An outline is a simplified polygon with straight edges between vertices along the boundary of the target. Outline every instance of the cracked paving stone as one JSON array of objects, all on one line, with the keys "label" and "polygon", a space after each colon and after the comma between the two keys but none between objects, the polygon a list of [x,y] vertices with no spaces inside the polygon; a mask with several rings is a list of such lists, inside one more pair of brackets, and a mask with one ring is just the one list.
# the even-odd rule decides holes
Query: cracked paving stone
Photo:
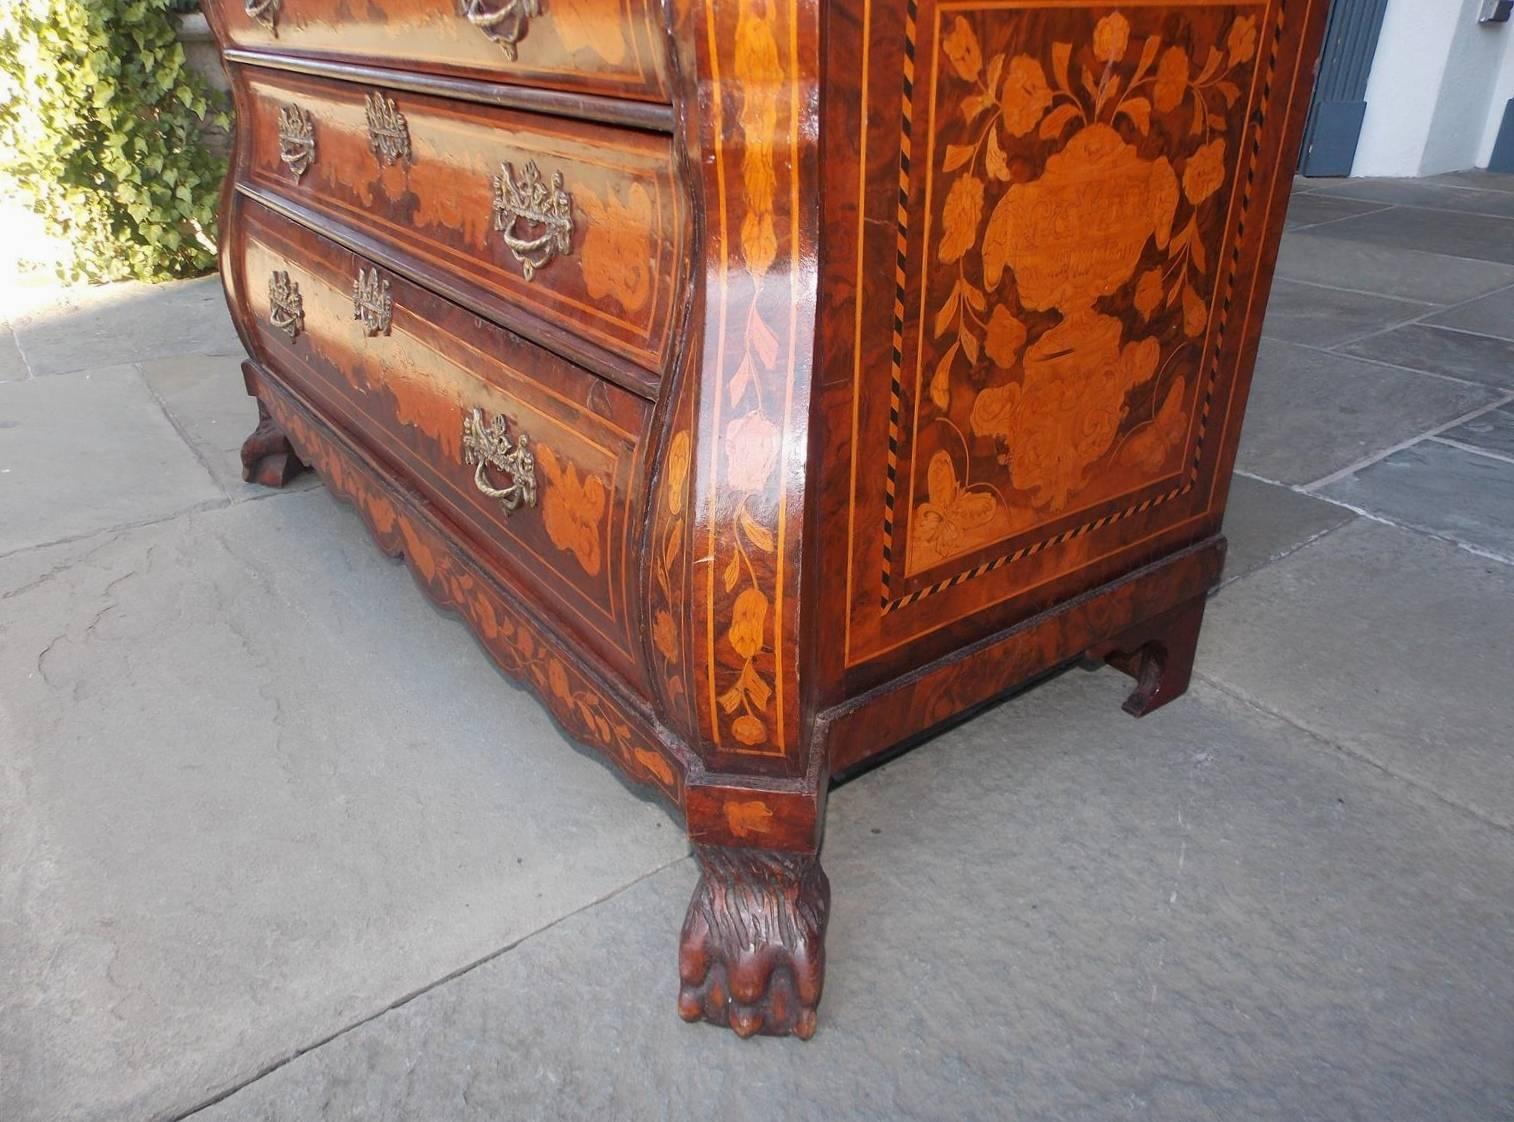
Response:
[{"label": "cracked paving stone", "polygon": [[501,678],[458,621],[435,610],[404,568],[379,555],[355,514],[319,490],[221,509],[0,558],[0,979],[0,1118],[13,1122],[171,1118],[293,1053],[688,853],[682,832],[658,805],[633,797],[605,765],[569,747],[536,702]]},{"label": "cracked paving stone", "polygon": [[1400,775],[1505,826],[1514,826],[1514,743],[1510,737],[1510,684],[1514,682],[1514,568],[1413,531],[1360,519],[1230,585],[1210,605],[1201,639],[1197,672]]},{"label": "cracked paving stone", "polygon": [[[143,378],[176,427],[226,493],[233,498],[262,497],[270,494],[267,488],[241,481],[240,445],[257,425],[257,409],[254,400],[246,394],[241,371],[242,355],[189,354],[140,362]],[[317,476],[307,470],[286,485],[286,492],[320,485]]]},{"label": "cracked paving stone", "polygon": [[209,276],[195,279],[152,284],[133,282],[64,288],[46,306],[21,313],[12,321],[16,336],[34,377],[44,377],[114,364],[190,352],[201,352],[242,356],[244,352],[231,321],[219,276]]},{"label": "cracked paving stone", "polygon": [[1514,839],[1206,685],[1139,723],[1118,711],[1129,682],[1111,671],[1065,673],[837,790],[830,802],[825,859],[835,894],[820,1028],[813,1041],[753,1038],[681,1022],[675,1013],[674,940],[696,872],[684,861],[288,1064],[195,1116],[195,1122],[379,1122],[565,1119],[1108,1120],[1247,1122],[1361,1118],[1381,1122],[1514,1118],[1514,944]]},{"label": "cracked paving stone", "polygon": [[0,385],[0,554],[101,531],[112,527],[158,519],[188,509],[224,502],[226,496],[174,430],[133,365],[122,365],[69,375]]},{"label": "cracked paving stone", "polygon": [[1497,400],[1496,391],[1291,344],[1282,340],[1263,338],[1237,460],[1238,469],[1279,483],[1302,484],[1325,477],[1366,457]]}]

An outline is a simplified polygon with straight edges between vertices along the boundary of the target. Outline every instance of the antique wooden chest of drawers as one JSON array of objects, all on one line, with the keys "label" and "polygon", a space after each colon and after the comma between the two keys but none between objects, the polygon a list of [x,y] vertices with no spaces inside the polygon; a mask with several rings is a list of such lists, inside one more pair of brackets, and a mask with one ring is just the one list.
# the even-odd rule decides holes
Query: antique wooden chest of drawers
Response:
[{"label": "antique wooden chest of drawers", "polygon": [[403,556],[432,597],[461,614],[500,666],[532,688],[564,728],[681,813],[702,869],[680,942],[680,1014],[752,1033],[813,1033],[831,891],[818,859],[828,783],[885,751],[1071,660],[1108,660],[1137,679],[1126,710],[1145,715],[1186,689],[1204,604],[1223,563],[1221,520],[1327,0],[583,0],[206,0],[233,82],[240,127],[223,205],[222,270],[261,421],[242,451],[247,478],[278,486],[307,464],[360,510],[384,551]]}]

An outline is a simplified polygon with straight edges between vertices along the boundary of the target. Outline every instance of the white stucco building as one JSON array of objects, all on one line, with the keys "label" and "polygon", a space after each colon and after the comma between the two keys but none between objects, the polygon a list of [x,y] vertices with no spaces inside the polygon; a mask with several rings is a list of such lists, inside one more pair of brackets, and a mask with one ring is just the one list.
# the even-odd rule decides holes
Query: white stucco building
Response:
[{"label": "white stucco building", "polygon": [[[1354,159],[1347,146],[1334,169],[1305,169],[1311,174],[1342,174],[1347,159],[1352,176],[1417,176],[1491,165],[1496,150],[1502,170],[1514,170],[1514,22],[1479,22],[1497,0],[1385,0],[1335,0],[1330,39],[1344,41],[1350,21],[1382,19],[1375,49],[1336,45],[1334,60],[1329,45],[1321,68],[1355,66],[1366,78]],[[1501,130],[1507,139],[1498,145]]]}]

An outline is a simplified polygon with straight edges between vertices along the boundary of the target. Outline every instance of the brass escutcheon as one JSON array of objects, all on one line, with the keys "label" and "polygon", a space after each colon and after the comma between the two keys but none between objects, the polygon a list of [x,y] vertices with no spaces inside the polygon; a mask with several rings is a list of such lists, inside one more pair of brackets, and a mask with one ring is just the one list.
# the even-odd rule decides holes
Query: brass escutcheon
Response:
[{"label": "brass escutcheon", "polygon": [[304,328],[303,302],[297,283],[291,281],[287,271],[274,271],[269,276],[268,291],[270,304],[269,319],[273,327],[287,334],[292,342]]},{"label": "brass escutcheon", "polygon": [[297,179],[301,177],[317,157],[312,116],[293,102],[280,108],[277,128],[280,147],[280,159],[293,173]]},{"label": "brass escutcheon", "polygon": [[393,305],[389,281],[381,278],[376,267],[370,271],[360,268],[353,286],[354,319],[362,322],[366,334],[370,337],[389,334],[392,319]]},{"label": "brass escutcheon", "polygon": [[[464,464],[475,465],[474,485],[482,494],[498,500],[507,516],[522,505],[534,507],[537,501],[537,487],[534,455],[529,449],[529,437],[521,432],[513,442],[508,433],[508,423],[504,415],[497,415],[486,424],[482,409],[474,408],[464,416],[462,449]],[[498,489],[490,484],[485,471],[489,467],[508,473],[513,481],[506,487]]]},{"label": "brass escutcheon", "polygon": [[369,146],[382,165],[390,166],[400,161],[414,162],[406,118],[398,109],[395,102],[380,92],[374,91],[366,96],[365,103],[369,137]]}]

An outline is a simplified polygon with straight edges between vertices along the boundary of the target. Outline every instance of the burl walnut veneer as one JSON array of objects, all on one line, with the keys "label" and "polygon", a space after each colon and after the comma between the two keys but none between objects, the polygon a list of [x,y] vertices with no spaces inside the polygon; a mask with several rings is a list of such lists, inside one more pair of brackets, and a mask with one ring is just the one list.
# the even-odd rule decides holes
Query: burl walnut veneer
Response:
[{"label": "burl walnut veneer", "polygon": [[1107,660],[1137,680],[1125,709],[1143,716],[1186,689],[1205,600],[1221,569],[1223,511],[1327,0],[520,0],[206,0],[233,82],[240,128],[224,201],[222,270],[261,421],[242,451],[247,478],[277,487],[306,464],[359,509],[385,552],[403,556],[435,600],[459,612],[502,668],[531,687],[567,730],[684,816],[702,870],[680,942],[680,1014],[750,1033],[811,1035],[823,978],[829,884],[817,860],[830,778],[1052,669],[1078,658]]}]

